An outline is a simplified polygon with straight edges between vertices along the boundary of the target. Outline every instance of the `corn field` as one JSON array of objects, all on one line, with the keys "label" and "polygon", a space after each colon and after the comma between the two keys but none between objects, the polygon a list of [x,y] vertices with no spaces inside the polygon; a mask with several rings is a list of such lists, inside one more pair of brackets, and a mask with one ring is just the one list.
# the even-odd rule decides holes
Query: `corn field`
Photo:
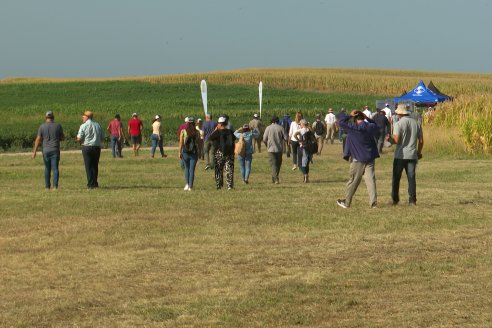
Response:
[{"label": "corn field", "polygon": [[[290,69],[253,69],[145,77],[128,77],[105,79],[84,79],[83,81],[139,81],[154,84],[169,84],[198,85],[202,79],[206,79],[209,85],[236,86],[256,86],[261,79],[266,87],[272,88],[316,92],[334,94],[367,96],[387,98],[398,96],[410,90],[422,79],[427,84],[431,81],[443,92],[454,97],[454,101],[439,105],[432,118],[432,124],[443,127],[452,127],[457,128],[466,146],[467,151],[473,153],[491,153],[492,142],[492,75],[488,74],[468,73],[452,73],[417,71],[355,69],[294,68]],[[0,84],[62,82],[81,81],[80,79],[27,79],[23,78],[2,80]]]}]

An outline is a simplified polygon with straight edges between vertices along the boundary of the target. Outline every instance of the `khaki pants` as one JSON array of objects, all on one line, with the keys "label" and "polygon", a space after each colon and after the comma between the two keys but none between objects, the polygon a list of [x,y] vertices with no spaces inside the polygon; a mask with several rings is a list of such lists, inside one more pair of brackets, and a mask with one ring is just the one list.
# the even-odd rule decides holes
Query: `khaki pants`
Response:
[{"label": "khaki pants", "polygon": [[377,204],[376,177],[375,179],[375,164],[374,160],[370,162],[364,162],[352,161],[350,165],[349,174],[349,180],[346,186],[346,192],[345,205],[350,206],[353,197],[363,177],[368,191],[369,197],[369,205],[371,206]]},{"label": "khaki pants", "polygon": [[329,123],[331,124],[327,124],[327,129],[326,140],[330,140],[331,144],[335,143],[334,142],[335,135],[336,131],[336,127],[335,123]]}]

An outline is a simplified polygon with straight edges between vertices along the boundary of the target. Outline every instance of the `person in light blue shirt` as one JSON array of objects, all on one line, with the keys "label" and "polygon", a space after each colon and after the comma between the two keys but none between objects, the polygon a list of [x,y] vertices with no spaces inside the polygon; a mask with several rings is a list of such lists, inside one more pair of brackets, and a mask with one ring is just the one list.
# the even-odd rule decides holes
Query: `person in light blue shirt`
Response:
[{"label": "person in light blue shirt", "polygon": [[234,132],[235,137],[239,140],[242,134],[245,145],[245,152],[244,156],[238,155],[238,159],[240,166],[240,172],[242,181],[246,184],[250,183],[249,182],[249,178],[251,170],[252,156],[254,151],[253,144],[253,140],[258,139],[260,134],[257,129],[251,130],[249,124],[244,124],[242,127]]},{"label": "person in light blue shirt", "polygon": [[83,124],[80,127],[77,136],[77,140],[82,146],[82,152],[87,178],[87,189],[94,189],[99,187],[98,182],[98,167],[101,151],[101,144],[104,138],[104,133],[99,124],[92,120],[94,114],[90,111],[85,111],[82,117]]}]

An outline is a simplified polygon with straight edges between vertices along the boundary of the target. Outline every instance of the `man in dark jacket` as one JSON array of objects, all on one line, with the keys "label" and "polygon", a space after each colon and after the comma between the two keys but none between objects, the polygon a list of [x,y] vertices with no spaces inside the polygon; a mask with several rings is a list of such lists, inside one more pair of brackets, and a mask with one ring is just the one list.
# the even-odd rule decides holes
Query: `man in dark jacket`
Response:
[{"label": "man in dark jacket", "polygon": [[[339,121],[340,126],[347,133],[346,144],[344,150],[344,159],[350,160],[349,179],[346,188],[346,195],[345,199],[338,199],[337,204],[343,208],[347,208],[351,206],[352,199],[363,177],[367,187],[369,195],[369,206],[374,209],[377,205],[377,198],[375,172],[375,159],[379,157],[376,142],[379,135],[378,128],[374,121],[366,116],[361,111],[353,110],[350,115],[341,114]],[[353,117],[354,122],[348,122]]]},{"label": "man in dark jacket", "polygon": [[377,109],[377,113],[373,116],[373,120],[374,120],[378,128],[379,133],[379,137],[377,140],[377,147],[380,155],[383,153],[383,149],[384,141],[388,138],[390,134],[391,128],[390,124],[386,116],[384,111],[378,108]]}]

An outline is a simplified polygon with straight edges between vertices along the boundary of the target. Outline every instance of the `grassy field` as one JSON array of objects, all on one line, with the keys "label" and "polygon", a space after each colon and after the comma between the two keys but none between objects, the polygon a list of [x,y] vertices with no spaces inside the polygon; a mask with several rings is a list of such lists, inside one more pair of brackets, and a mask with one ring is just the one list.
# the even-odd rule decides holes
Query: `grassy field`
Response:
[{"label": "grassy field", "polygon": [[[379,208],[370,210],[364,183],[358,190],[352,208],[343,210],[336,205],[336,199],[343,196],[349,165],[341,159],[341,144],[327,145],[320,157],[315,157],[311,170],[311,184],[301,184],[301,173],[291,170],[290,159],[284,158],[280,185],[271,185],[266,153],[255,154],[249,186],[239,183],[236,170],[236,188],[232,192],[215,190],[212,173],[199,162],[194,192],[182,191],[184,182],[174,150],[169,151],[170,158],[152,160],[145,152],[138,158],[130,157],[127,148],[125,158],[116,161],[103,151],[100,168],[100,190],[86,191],[81,153],[62,153],[60,188],[58,192],[44,192],[41,157],[33,161],[27,154],[0,155],[0,326],[7,327],[346,327],[492,327],[492,202],[490,161],[449,158],[425,151],[417,171],[417,207],[389,205],[392,153],[385,154],[376,164]],[[402,181],[402,201],[406,198],[406,181]]]},{"label": "grassy field", "polygon": [[[105,150],[100,161],[100,189],[87,192],[81,151],[62,152],[60,188],[57,192],[44,192],[42,157],[31,160],[29,154],[0,154],[0,327],[471,327],[492,327],[492,206],[490,158],[491,133],[490,120],[492,75],[397,71],[333,69],[272,69],[188,74],[171,76],[81,80],[35,79],[0,80],[1,147],[7,152],[29,149],[46,110],[52,110],[65,129],[64,149],[79,149],[74,140],[83,110],[91,108],[104,126],[118,111],[125,122],[133,112],[139,112],[147,127],[143,136],[149,135],[150,118],[157,113],[162,114],[166,143],[175,144],[175,131],[186,115],[203,116],[198,81],[207,79],[209,87],[209,111],[216,114],[228,113],[236,127],[249,121],[251,114],[258,111],[257,81],[263,80],[265,118],[301,110],[310,118],[330,107],[360,108],[413,87],[420,79],[431,80],[443,91],[458,98],[442,107],[425,128],[424,157],[417,169],[417,207],[389,206],[392,163],[392,149],[376,162],[379,208],[370,210],[364,183],[360,186],[350,210],[337,207],[335,199],[343,197],[349,165],[341,159],[341,144],[327,145],[311,167],[310,184],[303,184],[300,172],[291,170],[291,160],[284,157],[280,185],[271,185],[266,153],[255,154],[250,185],[240,183],[236,166],[236,188],[232,192],[215,190],[212,171],[204,171],[203,161],[198,164],[194,192],[185,192],[176,149],[169,149],[167,159],[151,159],[148,148],[135,159],[125,147],[123,160],[113,160]],[[402,179],[401,194],[405,200],[407,183]]]}]

